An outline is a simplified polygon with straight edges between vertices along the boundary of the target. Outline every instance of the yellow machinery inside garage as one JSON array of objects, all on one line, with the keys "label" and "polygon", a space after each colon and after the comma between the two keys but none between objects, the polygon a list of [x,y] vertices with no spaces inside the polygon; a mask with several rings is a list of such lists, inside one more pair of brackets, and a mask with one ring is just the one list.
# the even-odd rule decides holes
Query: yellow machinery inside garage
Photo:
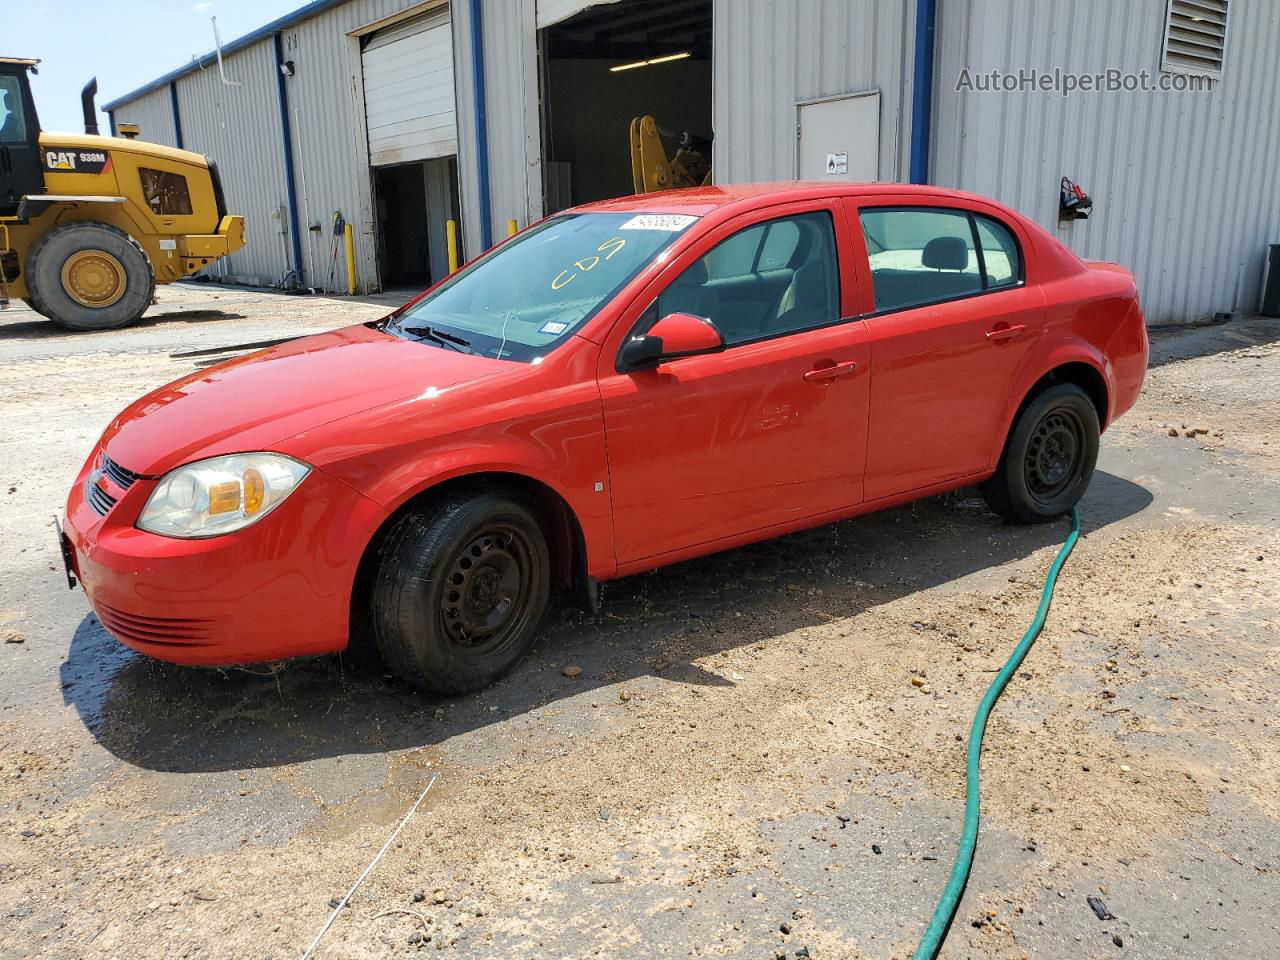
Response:
[{"label": "yellow machinery inside garage", "polygon": [[[615,3],[597,5],[539,31],[542,104],[545,209],[549,213],[581,203],[658,188],[704,182],[708,177],[712,135],[712,3],[708,0],[621,0]],[[633,126],[646,128],[642,154],[650,158],[645,167],[650,175],[660,152],[672,159],[680,155],[689,177],[669,176],[666,184],[651,175],[638,178],[633,168]]]}]

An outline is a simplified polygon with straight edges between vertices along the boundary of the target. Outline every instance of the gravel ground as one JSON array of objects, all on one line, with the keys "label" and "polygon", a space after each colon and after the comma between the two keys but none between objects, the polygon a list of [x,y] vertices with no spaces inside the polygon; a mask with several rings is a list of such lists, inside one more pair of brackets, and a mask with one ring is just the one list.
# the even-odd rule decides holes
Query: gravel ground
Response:
[{"label": "gravel ground", "polygon": [[[117,647],[62,578],[50,521],[95,436],[135,395],[253,343],[379,317],[386,303],[293,297],[211,286],[166,286],[141,326],[108,334],[66,335],[23,308],[0,314],[0,851],[0,957],[297,957],[433,776],[426,800],[322,941],[316,957],[559,957],[906,958],[945,883],[963,811],[963,737],[982,691],[1028,622],[1065,526],[1004,527],[965,491],[609,584],[600,616],[557,611],[535,651],[503,683],[472,697],[428,701],[351,654],[292,663],[280,670],[192,670],[151,662]],[[1280,955],[1280,741],[1275,714],[1280,623],[1280,321],[1255,319],[1158,334],[1144,399],[1105,436],[1098,474],[1081,507],[1085,533],[1064,572],[1046,630],[995,711],[984,752],[984,823],[973,875],[944,958],[1272,958]],[[1114,919],[1099,920],[1085,898],[1099,896]]]}]

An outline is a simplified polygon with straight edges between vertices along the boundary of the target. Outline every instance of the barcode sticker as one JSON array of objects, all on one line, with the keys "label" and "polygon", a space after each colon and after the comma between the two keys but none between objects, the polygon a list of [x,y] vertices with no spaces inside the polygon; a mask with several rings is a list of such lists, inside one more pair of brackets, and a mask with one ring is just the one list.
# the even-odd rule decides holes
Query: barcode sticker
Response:
[{"label": "barcode sticker", "polygon": [[681,231],[699,218],[689,215],[651,214],[642,214],[633,217],[619,226],[621,230],[656,230],[670,232]]}]

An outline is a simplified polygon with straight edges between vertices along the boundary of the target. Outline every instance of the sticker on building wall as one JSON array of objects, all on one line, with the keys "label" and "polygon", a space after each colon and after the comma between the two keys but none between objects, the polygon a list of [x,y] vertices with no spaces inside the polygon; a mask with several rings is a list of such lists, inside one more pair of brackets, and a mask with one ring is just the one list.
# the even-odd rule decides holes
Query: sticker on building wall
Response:
[{"label": "sticker on building wall", "polygon": [[626,230],[657,230],[671,232],[683,230],[696,220],[696,216],[680,215],[641,214],[633,217],[620,225],[619,229]]},{"label": "sticker on building wall", "polygon": [[842,153],[830,153],[826,154],[826,173],[829,175],[844,175],[848,173],[848,152]]}]

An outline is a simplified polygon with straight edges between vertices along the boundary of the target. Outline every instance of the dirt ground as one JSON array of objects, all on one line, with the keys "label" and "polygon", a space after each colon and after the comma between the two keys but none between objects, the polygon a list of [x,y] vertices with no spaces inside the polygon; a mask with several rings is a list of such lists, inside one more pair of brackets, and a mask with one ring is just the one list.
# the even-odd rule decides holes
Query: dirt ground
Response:
[{"label": "dirt ground", "polygon": [[[23,308],[0,314],[0,824],[0,957],[297,958],[430,781],[435,786],[321,941],[315,957],[575,958],[580,957],[907,958],[946,880],[963,813],[963,744],[975,704],[1034,613],[1042,578],[1068,526],[1005,527],[968,490],[610,584],[600,616],[558,610],[534,652],[505,681],[473,697],[428,701],[351,654],[292,663],[279,670],[191,670],[148,661],[118,647],[62,578],[51,521],[92,442],[114,413],[141,392],[257,342],[375,318],[386,306],[193,285],[167,288],[140,327],[101,335],[66,335]],[[1062,576],[1046,629],[992,716],[983,763],[983,828],[972,877],[944,958],[1272,958],[1280,956],[1280,738],[1274,706],[1280,694],[1280,321],[1255,319],[1157,334],[1143,400],[1105,435],[1098,473],[1081,507],[1084,534]],[[1099,896],[1115,919],[1099,920],[1085,898]]]}]

